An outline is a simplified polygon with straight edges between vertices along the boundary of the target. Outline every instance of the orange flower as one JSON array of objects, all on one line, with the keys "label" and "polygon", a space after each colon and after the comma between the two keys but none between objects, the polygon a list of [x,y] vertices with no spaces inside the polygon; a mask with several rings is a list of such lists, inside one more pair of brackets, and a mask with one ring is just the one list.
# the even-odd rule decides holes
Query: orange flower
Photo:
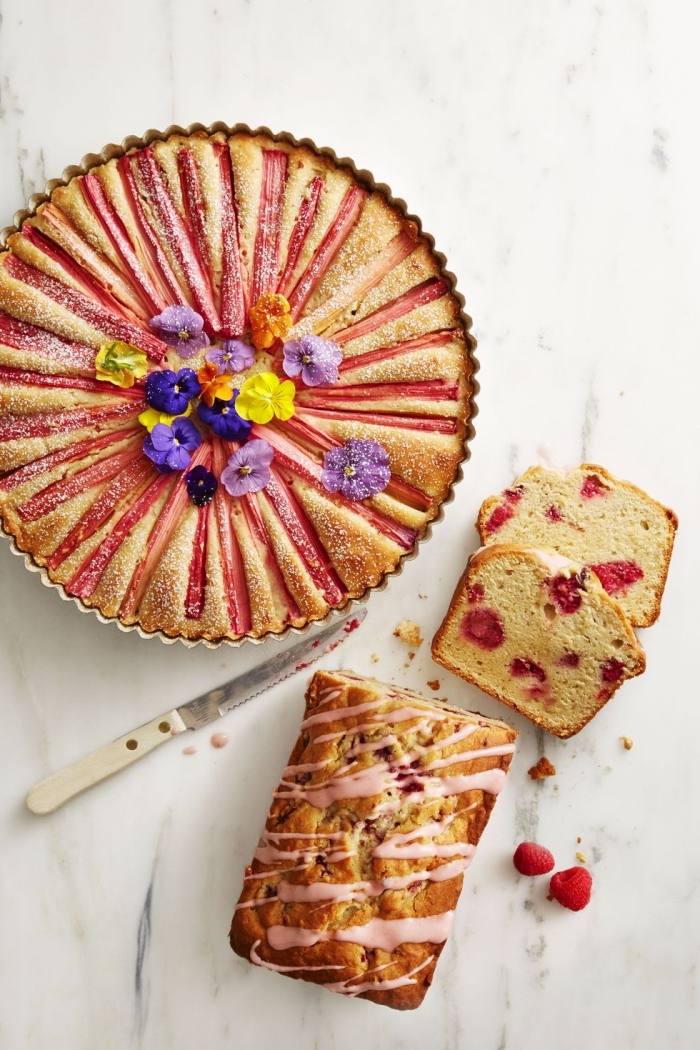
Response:
[{"label": "orange flower", "polygon": [[292,326],[292,319],[290,313],[290,304],[283,296],[269,292],[263,294],[250,310],[250,318],[253,344],[257,350],[269,349],[277,338],[283,339]]},{"label": "orange flower", "polygon": [[228,374],[218,375],[218,364],[211,362],[204,365],[196,374],[201,387],[201,395],[208,407],[213,407],[216,398],[225,401],[230,401],[234,393],[230,381],[232,377]]}]

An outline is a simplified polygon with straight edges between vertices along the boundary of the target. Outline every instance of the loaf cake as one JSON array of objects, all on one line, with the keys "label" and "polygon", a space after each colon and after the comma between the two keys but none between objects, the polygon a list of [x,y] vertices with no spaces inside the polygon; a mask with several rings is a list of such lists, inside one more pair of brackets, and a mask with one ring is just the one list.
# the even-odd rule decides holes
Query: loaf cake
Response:
[{"label": "loaf cake", "polygon": [[508,544],[494,544],[480,549],[472,556],[456,590],[444,620],[431,645],[434,660],[559,737],[566,738],[580,731],[626,680],[645,671],[645,656],[619,604],[605,592],[595,574],[589,569],[550,550],[536,550]]},{"label": "loaf cake", "polygon": [[592,568],[608,593],[615,597],[634,627],[647,627],[658,618],[678,521],[675,513],[629,482],[619,480],[599,465],[583,464],[567,471],[535,466],[519,477],[501,495],[488,497],[480,508],[477,525],[482,544],[504,543],[553,549]]},{"label": "loaf cake", "polygon": [[4,529],[50,580],[82,605],[143,632],[211,642],[277,634],[320,618],[379,584],[413,551],[459,475],[469,425],[473,342],[450,277],[418,223],[366,174],[290,136],[221,128],[169,134],[90,157],[79,175],[74,167],[8,238],[0,259],[0,518]]},{"label": "loaf cake", "polygon": [[506,777],[517,733],[507,725],[349,672],[319,672],[311,680],[300,734],[275,794],[252,865],[248,867],[231,929],[231,946],[240,956],[277,973],[309,981],[346,996],[363,998],[398,1009],[414,1009],[422,1002],[451,926],[464,875]]}]

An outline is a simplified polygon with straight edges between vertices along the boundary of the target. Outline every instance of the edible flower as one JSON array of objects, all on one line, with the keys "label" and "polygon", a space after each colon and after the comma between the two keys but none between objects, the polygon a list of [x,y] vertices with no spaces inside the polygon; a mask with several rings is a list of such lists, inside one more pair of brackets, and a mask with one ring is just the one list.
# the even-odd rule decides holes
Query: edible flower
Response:
[{"label": "edible flower", "polygon": [[269,292],[260,296],[256,303],[250,310],[250,318],[252,337],[254,347],[259,350],[266,349],[272,346],[276,338],[284,339],[292,324],[289,302],[281,295]]},{"label": "edible flower", "polygon": [[[197,412],[200,420],[209,426],[215,434],[225,440],[236,441],[243,441],[248,437],[252,424],[241,418],[231,401],[226,401],[219,398],[215,398],[212,406],[207,405],[204,401],[200,401]],[[233,390],[233,397],[237,396],[238,390]]]},{"label": "edible flower", "polygon": [[233,396],[233,391],[228,374],[219,375],[217,363],[209,362],[200,368],[197,374],[201,389],[201,396],[205,403],[211,407],[216,398],[229,402]]},{"label": "edible flower", "polygon": [[150,433],[155,425],[159,423],[163,423],[167,425],[171,425],[174,419],[180,417],[186,417],[190,415],[192,411],[192,403],[189,402],[185,411],[177,414],[171,414],[160,412],[156,409],[150,407],[145,410],[138,416],[138,420]]},{"label": "edible flower", "polygon": [[329,492],[341,492],[347,499],[360,500],[374,495],[386,488],[391,476],[386,449],[378,442],[368,439],[351,439],[342,446],[331,449],[324,456],[321,478],[322,483]]},{"label": "edible flower", "polygon": [[217,365],[219,375],[230,373],[237,373],[251,366],[255,359],[254,348],[238,339],[229,339],[224,341],[220,347],[215,347],[208,351],[205,356],[206,361]]},{"label": "edible flower", "polygon": [[150,327],[161,340],[174,348],[181,357],[190,358],[196,355],[200,350],[209,345],[210,341],[203,329],[204,323],[203,318],[188,306],[180,305],[168,307],[149,321]]},{"label": "edible flower", "polygon": [[199,507],[208,505],[212,500],[218,485],[215,475],[201,464],[188,471],[185,477],[187,492],[194,505]]},{"label": "edible flower", "polygon": [[239,497],[245,493],[258,491],[266,487],[270,479],[270,465],[274,457],[272,446],[265,439],[255,439],[245,443],[228,459],[228,464],[221,473],[220,480],[230,495]]},{"label": "edible flower", "polygon": [[135,379],[143,377],[147,372],[148,364],[146,355],[140,350],[124,342],[116,341],[101,347],[95,359],[96,379],[108,382],[125,389],[133,386]]},{"label": "edible flower", "polygon": [[275,417],[283,420],[289,419],[295,413],[294,398],[297,389],[290,380],[281,381],[273,372],[263,372],[250,377],[244,382],[235,402],[236,411],[245,420],[249,419],[258,424],[267,424]]},{"label": "edible flower", "polygon": [[147,403],[153,408],[170,415],[176,416],[185,412],[191,400],[200,394],[201,388],[196,373],[190,368],[183,368],[176,373],[169,369],[153,372],[147,377],[145,394]]},{"label": "edible flower", "polygon": [[289,376],[300,376],[306,386],[324,386],[334,384],[338,378],[338,367],[342,359],[342,353],[339,346],[334,342],[314,335],[307,335],[298,340],[291,340],[285,343],[283,349],[283,370]]},{"label": "edible flower", "polygon": [[143,450],[146,456],[152,460],[162,474],[184,469],[189,465],[192,451],[199,447],[202,439],[198,428],[188,419],[177,416],[170,425],[159,423],[154,426],[152,432],[144,439]]}]

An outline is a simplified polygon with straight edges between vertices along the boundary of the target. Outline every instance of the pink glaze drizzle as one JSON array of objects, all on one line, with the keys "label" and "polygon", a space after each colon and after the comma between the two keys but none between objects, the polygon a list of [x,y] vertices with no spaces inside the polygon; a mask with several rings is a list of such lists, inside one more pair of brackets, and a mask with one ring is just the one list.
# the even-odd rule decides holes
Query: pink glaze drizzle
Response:
[{"label": "pink glaze drizzle", "polygon": [[289,926],[273,925],[266,930],[269,946],[280,951],[298,947],[307,947],[323,942],[333,941],[357,944],[367,948],[393,952],[400,944],[409,943],[443,943],[449,934],[454,915],[454,911],[448,911],[432,916],[403,919],[384,919],[376,917],[365,924],[337,930],[313,930]]}]

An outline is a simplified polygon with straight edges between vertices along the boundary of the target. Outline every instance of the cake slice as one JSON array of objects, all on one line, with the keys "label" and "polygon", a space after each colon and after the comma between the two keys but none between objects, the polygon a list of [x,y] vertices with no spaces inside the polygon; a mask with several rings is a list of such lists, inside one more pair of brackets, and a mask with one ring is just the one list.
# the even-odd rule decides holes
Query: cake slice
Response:
[{"label": "cake slice", "polygon": [[537,466],[531,468],[500,495],[487,498],[480,508],[477,525],[482,544],[512,543],[553,549],[592,568],[608,593],[616,598],[633,626],[649,627],[658,617],[678,520],[672,511],[629,482],[619,480],[599,465],[583,464],[576,468],[565,471]]},{"label": "cake slice", "polygon": [[456,590],[446,616],[433,641],[431,654],[438,663],[506,704],[550,732],[564,739],[578,733],[627,679],[645,671],[645,656],[619,604],[606,593],[593,571],[552,551],[529,549],[513,545],[495,544],[480,549],[470,560]]},{"label": "cake slice", "polygon": [[450,929],[463,878],[509,768],[517,734],[507,724],[454,708],[407,691],[347,672],[317,672],[311,681],[300,734],[275,794],[262,837],[246,874],[229,935],[234,952],[258,965],[348,996],[363,998],[398,1009],[413,1009],[421,1004]]}]

